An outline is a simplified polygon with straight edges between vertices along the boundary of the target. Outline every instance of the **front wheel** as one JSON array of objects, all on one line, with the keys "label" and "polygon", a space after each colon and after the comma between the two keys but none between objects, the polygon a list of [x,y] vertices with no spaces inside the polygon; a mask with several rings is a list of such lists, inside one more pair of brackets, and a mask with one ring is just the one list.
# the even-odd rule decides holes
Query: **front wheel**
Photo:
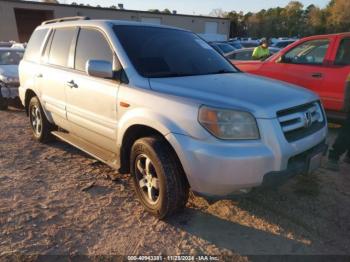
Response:
[{"label": "front wheel", "polygon": [[188,198],[189,188],[186,178],[178,159],[173,151],[164,139],[157,137],[148,137],[137,140],[134,144],[131,151],[131,174],[133,178],[136,193],[145,209],[152,214],[161,219],[183,208],[187,202]]},{"label": "front wheel", "polygon": [[38,98],[34,96],[35,97],[32,97],[29,103],[29,108],[28,108],[30,123],[34,139],[40,142],[44,143],[48,142],[52,139],[52,135],[51,132],[53,128],[52,124],[48,121],[44,112],[42,108]]}]

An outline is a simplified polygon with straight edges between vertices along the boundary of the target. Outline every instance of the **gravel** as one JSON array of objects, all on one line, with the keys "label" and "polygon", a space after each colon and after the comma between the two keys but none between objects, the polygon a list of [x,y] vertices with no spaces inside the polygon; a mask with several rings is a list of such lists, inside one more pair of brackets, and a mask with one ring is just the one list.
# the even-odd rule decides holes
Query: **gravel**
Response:
[{"label": "gravel", "polygon": [[[0,256],[6,257],[14,254],[31,255],[41,254],[52,255],[178,255],[226,255],[242,261],[248,260],[251,255],[292,254],[350,254],[350,165],[341,164],[341,172],[335,173],[321,169],[312,175],[296,177],[277,189],[256,189],[247,194],[214,202],[209,202],[202,198],[191,194],[190,200],[184,212],[164,221],[159,221],[144,211],[134,194],[130,177],[126,175],[120,175],[110,168],[63,142],[55,141],[47,145],[37,143],[32,139],[28,121],[23,111],[13,109],[0,113]],[[331,141],[337,130],[331,130]]]}]

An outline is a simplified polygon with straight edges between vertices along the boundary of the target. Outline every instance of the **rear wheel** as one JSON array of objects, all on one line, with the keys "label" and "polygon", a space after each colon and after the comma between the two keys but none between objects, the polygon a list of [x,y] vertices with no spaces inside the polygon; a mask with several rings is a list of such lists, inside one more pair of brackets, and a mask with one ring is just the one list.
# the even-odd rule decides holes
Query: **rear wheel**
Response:
[{"label": "rear wheel", "polygon": [[49,142],[52,138],[52,136],[51,132],[53,128],[52,124],[47,120],[45,113],[44,113],[38,98],[35,96],[33,97],[32,97],[29,103],[29,107],[28,109],[31,128],[32,128],[33,136],[37,141],[45,143],[45,142]]},{"label": "rear wheel", "polygon": [[180,163],[175,154],[168,144],[161,137],[148,137],[137,140],[134,144],[131,151],[131,173],[133,177],[134,185],[136,193],[145,209],[152,214],[161,219],[174,213],[184,207],[188,199],[189,187]]}]

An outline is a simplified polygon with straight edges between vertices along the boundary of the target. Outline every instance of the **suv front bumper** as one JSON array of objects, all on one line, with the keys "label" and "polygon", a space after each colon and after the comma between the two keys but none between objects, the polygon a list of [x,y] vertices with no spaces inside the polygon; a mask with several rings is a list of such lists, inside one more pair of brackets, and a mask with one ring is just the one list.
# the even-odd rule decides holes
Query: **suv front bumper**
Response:
[{"label": "suv front bumper", "polygon": [[327,125],[322,129],[307,137],[294,142],[289,143],[285,138],[283,133],[277,131],[281,129],[278,122],[266,119],[258,121],[262,131],[263,129],[261,140],[253,141],[223,141],[216,139],[212,139],[209,141],[198,140],[188,136],[170,133],[166,137],[175,150],[182,164],[192,190],[203,195],[210,196],[223,196],[238,192],[243,189],[248,189],[259,186],[268,184],[272,181],[284,180],[294,175],[305,172],[308,168],[310,157],[316,154],[322,154],[326,148],[325,141],[327,134]]}]

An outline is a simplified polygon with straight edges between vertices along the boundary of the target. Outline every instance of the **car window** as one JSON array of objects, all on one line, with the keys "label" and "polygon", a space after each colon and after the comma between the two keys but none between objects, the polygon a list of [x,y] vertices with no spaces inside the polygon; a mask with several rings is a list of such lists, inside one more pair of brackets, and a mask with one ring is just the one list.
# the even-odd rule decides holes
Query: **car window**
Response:
[{"label": "car window", "polygon": [[23,51],[11,50],[5,50],[7,51],[0,50],[0,65],[18,65],[21,60],[23,57]]},{"label": "car window", "polygon": [[225,53],[228,53],[234,51],[234,48],[231,46],[227,44],[218,44],[219,48]]},{"label": "car window", "polygon": [[246,50],[248,51],[243,51],[239,53],[237,53],[236,58],[238,60],[252,60],[252,56],[253,50]]},{"label": "car window", "polygon": [[217,52],[206,42],[191,32],[181,30],[146,26],[139,26],[117,25],[114,30],[125,51],[138,73],[145,77],[175,77],[193,75],[200,75],[238,72],[239,71]]},{"label": "car window", "polygon": [[337,54],[335,62],[338,65],[350,65],[350,38],[346,38],[341,41]]},{"label": "car window", "polygon": [[72,41],[76,33],[76,29],[74,28],[59,28],[61,29],[56,29],[54,33],[49,55],[49,64],[55,65],[62,66],[66,67],[68,64],[68,60]]},{"label": "car window", "polygon": [[323,39],[319,40],[313,40],[305,42],[297,46],[290,51],[285,54],[284,57],[284,62],[295,64],[303,64],[318,65],[322,64],[325,58],[329,45],[329,40],[327,39]]},{"label": "car window", "polygon": [[86,62],[93,59],[96,60],[101,60],[106,61],[113,62],[113,53],[106,39],[101,32],[93,29],[88,29],[82,28],[79,33],[76,49],[75,60],[75,69],[82,71],[85,71]]},{"label": "car window", "polygon": [[25,60],[36,62],[39,62],[40,58],[40,55],[41,47],[43,43],[45,37],[48,31],[48,29],[40,29],[34,31],[27,45],[24,57]]},{"label": "car window", "polygon": [[286,41],[284,42],[280,42],[276,44],[276,47],[281,48],[283,48],[295,42],[293,41]]}]

